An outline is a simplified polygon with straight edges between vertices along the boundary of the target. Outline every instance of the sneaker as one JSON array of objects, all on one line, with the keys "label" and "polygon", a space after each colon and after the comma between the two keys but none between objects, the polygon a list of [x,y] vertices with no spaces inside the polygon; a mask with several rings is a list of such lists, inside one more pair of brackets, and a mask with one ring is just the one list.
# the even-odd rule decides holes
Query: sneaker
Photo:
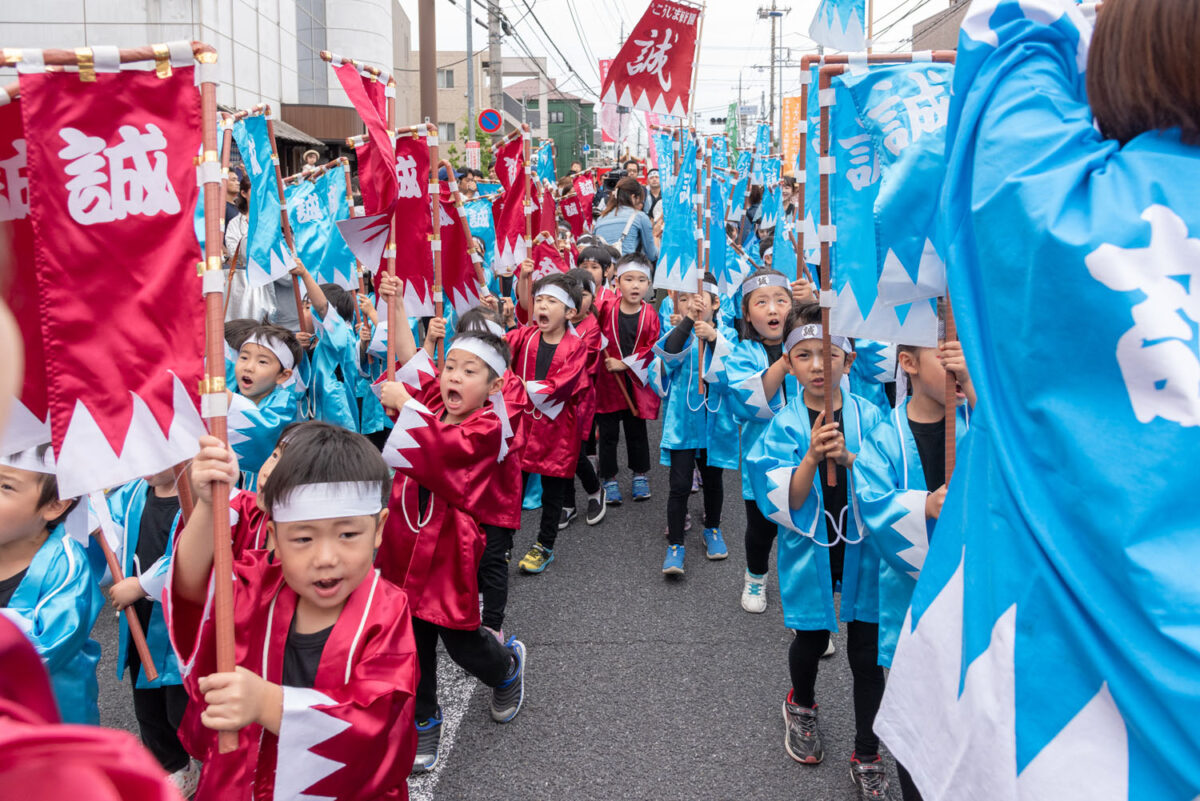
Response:
[{"label": "sneaker", "polygon": [[616,480],[603,481],[603,488],[606,499],[606,505],[619,506],[623,501],[619,486]]},{"label": "sneaker", "polygon": [[826,648],[823,654],[822,653],[822,658],[830,657],[836,653],[836,647],[831,636]]},{"label": "sneaker", "polygon": [[694,494],[698,492],[703,486],[701,476],[698,468],[694,468],[693,475],[693,480],[691,489],[691,493]]},{"label": "sneaker", "polygon": [[663,563],[662,572],[665,575],[684,575],[684,569],[685,545],[669,545],[667,549],[667,553]]},{"label": "sneaker", "polygon": [[644,475],[634,475],[632,482],[632,496],[634,501],[645,501],[652,497],[649,485],[648,478]]},{"label": "sneaker", "polygon": [[872,761],[860,761],[855,753],[851,759],[851,775],[858,792],[858,798],[862,801],[870,801],[889,798],[889,783],[884,763],[881,757],[877,755]]},{"label": "sneaker", "polygon": [[526,663],[526,650],[524,644],[512,636],[507,644],[516,660],[515,671],[499,685],[493,689],[490,710],[493,720],[499,723],[507,723],[516,717],[523,703],[524,695],[524,678]]},{"label": "sneaker", "polygon": [[505,638],[503,628],[495,629],[488,626],[484,626],[482,628],[495,638],[502,646],[505,642]]},{"label": "sneaker", "polygon": [[792,695],[790,691],[783,705],[783,713],[785,724],[785,750],[794,760],[803,764],[819,764],[823,758],[823,746],[819,732],[817,710],[792,703]]},{"label": "sneaker", "polygon": [[751,613],[760,613],[765,612],[767,603],[765,590],[766,580],[766,574],[756,577],[747,570],[741,599],[741,605],[744,610]]},{"label": "sneaker", "polygon": [[[689,511],[685,515],[683,527],[683,531],[686,532],[690,531],[692,527],[692,519]],[[664,532],[663,536],[669,540],[670,538],[670,529],[669,524],[664,527]]]},{"label": "sneaker", "polygon": [[718,528],[705,528],[703,533],[706,549],[706,557],[710,560],[722,560],[727,558],[728,554],[727,548],[723,538],[722,531]]},{"label": "sneaker", "polygon": [[589,526],[598,524],[604,519],[606,512],[605,494],[602,492],[596,497],[589,497],[587,503],[586,522]]},{"label": "sneaker", "polygon": [[577,510],[574,508],[570,508],[564,507],[561,512],[557,529],[562,530],[568,527],[573,520],[577,518]]},{"label": "sneaker", "polygon": [[169,779],[176,788],[181,796],[186,799],[191,799],[197,791],[200,774],[201,763],[189,758],[188,764],[183,768],[170,774]]},{"label": "sneaker", "polygon": [[442,723],[442,716],[440,708],[436,716],[428,720],[416,723],[417,735],[417,747],[412,770],[413,774],[425,773],[434,770],[439,760],[439,752]]},{"label": "sneaker", "polygon": [[540,544],[535,544],[519,562],[519,571],[531,574],[539,574],[545,570],[554,558],[553,551],[544,547]]},{"label": "sneaker", "polygon": [[507,565],[511,563],[511,549],[507,549],[505,552],[504,558]]}]

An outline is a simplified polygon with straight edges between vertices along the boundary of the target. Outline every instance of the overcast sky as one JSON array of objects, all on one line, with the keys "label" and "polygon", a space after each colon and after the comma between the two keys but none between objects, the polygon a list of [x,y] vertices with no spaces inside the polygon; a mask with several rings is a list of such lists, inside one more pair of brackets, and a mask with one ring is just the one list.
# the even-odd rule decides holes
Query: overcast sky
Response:
[{"label": "overcast sky", "polygon": [[[548,58],[548,72],[564,90],[595,101],[600,85],[595,59],[614,57],[620,47],[622,26],[626,36],[649,4],[644,0],[501,0],[500,7],[532,54]],[[770,0],[709,0],[702,34],[697,96],[692,104],[706,129],[708,117],[724,115],[729,103],[737,99],[740,75],[744,104],[757,105],[769,85],[769,70],[756,68],[769,65],[770,21],[757,16],[759,6],[770,7]],[[874,0],[876,51],[908,50],[912,24],[947,8],[951,0]],[[797,64],[801,56],[816,50],[806,33],[820,0],[776,0],[780,9],[790,6],[790,12],[782,18],[780,44]],[[437,40],[439,50],[465,50],[465,0],[436,0]],[[799,93],[799,67],[783,68],[782,78],[783,94]],[[417,0],[399,0],[412,22],[413,50],[417,49]],[[503,55],[526,55],[514,37],[504,37]],[[476,50],[487,48],[487,30],[476,24],[473,44]],[[486,24],[486,2],[474,0],[473,16]],[[550,38],[562,55],[546,40]]]}]

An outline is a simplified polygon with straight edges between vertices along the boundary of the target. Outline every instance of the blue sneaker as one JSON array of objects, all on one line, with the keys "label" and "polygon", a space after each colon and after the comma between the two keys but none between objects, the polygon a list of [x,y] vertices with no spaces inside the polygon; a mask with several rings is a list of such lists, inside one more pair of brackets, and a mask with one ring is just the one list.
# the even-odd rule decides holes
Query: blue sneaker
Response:
[{"label": "blue sneaker", "polygon": [[413,774],[425,773],[434,770],[439,760],[439,752],[442,721],[442,714],[440,708],[435,717],[425,721],[416,723],[417,736],[417,747],[412,770]]},{"label": "blue sneaker", "polygon": [[722,560],[727,558],[728,554],[721,530],[718,528],[704,528],[703,535],[706,547],[706,555],[709,560]]},{"label": "blue sneaker", "polygon": [[523,704],[524,694],[524,676],[526,665],[526,649],[523,643],[512,636],[506,644],[516,659],[515,671],[493,690],[490,711],[493,720],[499,723],[506,723],[515,718]]},{"label": "blue sneaker", "polygon": [[663,575],[684,575],[685,546],[681,545],[669,545],[667,551],[662,568]]},{"label": "blue sneaker", "polygon": [[603,487],[606,499],[606,505],[611,506],[618,506],[623,502],[623,498],[616,480],[608,480],[603,483]]},{"label": "blue sneaker", "polygon": [[634,475],[632,482],[632,497],[635,502],[648,500],[652,497],[649,485],[648,478],[644,475]]}]

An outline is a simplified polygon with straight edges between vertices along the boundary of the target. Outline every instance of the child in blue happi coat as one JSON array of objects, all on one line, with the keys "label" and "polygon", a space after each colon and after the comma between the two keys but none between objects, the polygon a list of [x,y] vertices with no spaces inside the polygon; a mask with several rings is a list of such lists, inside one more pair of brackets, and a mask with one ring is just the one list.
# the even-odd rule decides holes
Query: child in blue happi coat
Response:
[{"label": "child in blue happi coat", "polygon": [[[838,627],[833,594],[841,589],[840,619],[847,624],[847,653],[853,678],[856,733],[851,765],[856,784],[873,788],[886,778],[879,755],[879,741],[871,728],[883,694],[883,670],[877,663],[878,617],[878,556],[864,536],[853,502],[853,465],[867,435],[883,416],[875,406],[838,385],[855,359],[851,343],[846,337],[831,336],[830,357],[835,385],[825,386],[821,310],[817,304],[807,304],[794,310],[784,344],[784,363],[802,388],[768,424],[747,457],[758,507],[778,528],[778,575],[785,622],[795,633],[788,655],[792,688],[783,705],[786,750],[796,761],[816,765],[824,756],[817,720],[815,685],[819,661]],[[833,419],[826,419],[826,393],[832,394]]]},{"label": "child in blue happi coat", "polygon": [[354,330],[355,302],[351,294],[335,283],[319,284],[298,258],[291,272],[303,281],[315,324],[316,344],[310,355],[309,390],[314,418],[355,431],[359,431],[358,391],[360,334]]},{"label": "child in blue happi coat", "polygon": [[235,382],[230,399],[228,420],[230,445],[236,453],[242,473],[242,488],[253,490],[257,472],[274,448],[282,430],[298,417],[298,402],[293,373],[301,358],[300,346],[294,334],[286,329],[269,323],[260,323],[248,329],[237,346],[237,359],[234,365]]},{"label": "child in blue happi coat", "polygon": [[711,365],[718,354],[729,353],[736,338],[734,330],[713,321],[720,311],[720,295],[712,273],[705,273],[702,293],[679,292],[677,298],[683,317],[659,339],[654,348],[657,357],[650,370],[652,386],[666,399],[660,448],[662,463],[670,467],[669,497],[667,508],[669,542],[662,569],[664,575],[684,575],[685,523],[694,470],[698,467],[701,475],[704,503],[704,539],[707,559],[722,560],[728,555],[720,525],[723,502],[723,469],[738,469],[739,460],[737,427],[722,384],[711,384],[701,391],[698,378],[703,371],[700,352],[703,340],[704,365]]},{"label": "child in blue happi coat", "polygon": [[21,629],[32,642],[47,669],[62,720],[67,723],[99,724],[97,668],[101,646],[89,636],[104,602],[84,548],[66,533],[66,520],[78,501],[59,498],[53,455],[48,444],[0,458],[0,613]]},{"label": "child in blue happi coat", "polygon": [[[794,302],[813,299],[808,281],[791,281],[781,272],[760,268],[746,278],[741,285],[741,332],[735,345],[718,339],[714,346],[714,358],[706,367],[705,380],[726,390],[732,414],[741,427],[741,452],[744,458],[776,413],[800,391],[783,358],[783,340],[786,325]],[[742,490],[747,518],[745,537],[746,570],[741,597],[742,608],[748,612],[761,613],[766,609],[766,578],[771,550],[776,536],[776,526],[761,513],[756,505],[748,463],[742,458]]]},{"label": "child in blue happi coat", "polygon": [[[899,345],[897,360],[900,371],[898,404],[869,434],[856,465],[858,508],[875,549],[880,554],[878,659],[880,666],[889,667],[947,490],[945,393],[947,371],[956,376],[959,401],[956,414],[955,441],[961,441],[969,426],[970,410],[975,404],[975,394],[960,343],[948,340],[940,348]],[[903,801],[919,801],[920,795],[904,767],[897,764]],[[912,397],[904,397],[903,384],[912,386]]]},{"label": "child in blue happi coat", "polygon": [[147,678],[137,649],[131,646],[128,624],[124,615],[119,617],[118,679],[129,669],[135,713],[142,741],[180,788],[195,788],[199,777],[198,763],[192,763],[177,734],[187,706],[187,694],[182,684],[180,668],[167,631],[162,600],[171,565],[175,535],[181,523],[181,510],[173,468],[126,484],[107,496],[107,520],[103,509],[97,510],[103,530],[111,522],[113,530],[103,532],[119,538],[122,545],[118,553],[125,578],[114,583],[109,591],[113,606],[119,610],[132,606],[139,619],[158,677],[152,681]]}]

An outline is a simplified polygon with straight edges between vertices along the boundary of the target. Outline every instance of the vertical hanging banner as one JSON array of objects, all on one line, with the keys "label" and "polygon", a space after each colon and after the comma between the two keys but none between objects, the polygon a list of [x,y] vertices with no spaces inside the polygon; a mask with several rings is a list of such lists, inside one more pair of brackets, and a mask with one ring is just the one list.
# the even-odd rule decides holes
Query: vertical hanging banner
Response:
[{"label": "vertical hanging banner", "polygon": [[355,272],[354,256],[337,230],[336,223],[339,219],[349,219],[349,211],[345,196],[344,168],[340,166],[324,172],[314,180],[301,180],[285,188],[285,195],[297,253],[319,283],[334,283],[347,289],[356,289],[358,284]]},{"label": "vertical hanging banner", "polygon": [[396,253],[396,276],[402,280],[405,311],[409,316],[431,316],[434,312],[433,286],[434,262],[430,242],[433,221],[429,193],[430,149],[425,135],[398,136],[395,147],[396,196],[394,218]]},{"label": "vertical hanging banner", "polygon": [[797,161],[800,145],[802,129],[805,123],[805,118],[800,95],[782,97],[783,129],[781,133],[783,156],[783,166],[785,173],[793,172]]},{"label": "vertical hanging banner", "polygon": [[740,147],[739,119],[740,109],[736,102],[731,102],[727,110],[726,125],[725,131],[730,143],[730,146],[735,150]]},{"label": "vertical hanging banner", "polygon": [[548,275],[568,272],[569,266],[566,260],[556,247],[552,238],[540,236],[535,241],[532,258],[535,266],[532,278],[535,282]]},{"label": "vertical hanging banner", "polygon": [[27,144],[21,117],[20,99],[0,106],[0,223],[6,224],[11,260],[8,286],[0,286],[2,296],[14,315],[24,343],[24,370],[21,388],[11,407],[10,419],[0,434],[0,455],[12,454],[50,441],[50,431],[34,245],[33,224],[30,218],[29,175],[27,164]]},{"label": "vertical hanging banner", "polygon": [[329,281],[349,290],[357,290],[358,284],[355,257],[342,236],[336,231],[336,223],[350,218],[350,208],[345,189],[347,165],[341,164],[325,171],[316,181],[318,195],[327,199],[327,207],[332,230],[326,246],[322,267]]},{"label": "vertical hanging banner", "polygon": [[767,122],[761,122],[757,124],[751,172],[751,185],[760,186],[764,184],[765,180],[766,160],[770,154],[771,144],[771,125]]},{"label": "vertical hanging banner", "polygon": [[817,274],[815,266],[819,264],[821,251],[816,224],[820,217],[821,191],[820,172],[821,130],[820,93],[818,89],[820,64],[811,67],[808,97],[808,107],[805,112],[807,125],[807,151],[805,157],[805,193],[802,228],[803,258],[807,264],[813,266],[811,270],[813,276]]},{"label": "vertical hanging banner", "polygon": [[563,198],[560,202],[560,207],[564,218],[570,227],[574,237],[579,237],[584,233],[585,229],[584,213],[581,209],[581,205],[577,196],[573,194]]},{"label": "vertical hanging banner", "polygon": [[443,291],[446,298],[451,304],[457,314],[461,315],[480,303],[481,289],[478,284],[469,250],[469,241],[461,219],[468,215],[464,207],[461,213],[453,199],[447,199],[447,194],[439,199]]},{"label": "vertical hanging banner", "polygon": [[593,223],[593,201],[595,194],[595,187],[593,178],[590,173],[582,173],[573,178],[573,188],[578,200],[581,212],[585,222],[585,229],[591,230]]},{"label": "vertical hanging banner", "polygon": [[552,186],[557,181],[555,169],[554,154],[554,147],[553,143],[548,141],[540,143],[536,156],[536,171],[535,176],[538,181],[550,183]]},{"label": "vertical hanging banner", "polygon": [[526,182],[524,178],[523,137],[517,136],[496,150],[496,172],[505,190],[498,201],[498,210],[495,214],[496,224],[496,255],[493,271],[502,277],[512,275],[515,269],[527,256],[525,238],[525,205],[527,201]]},{"label": "vertical hanging banner", "polygon": [[675,180],[671,193],[663,197],[663,221],[662,245],[654,277],[654,288],[694,292],[698,283],[697,240],[703,234],[697,223],[695,208],[695,195],[700,189],[696,186],[697,170],[697,147],[695,137],[688,136],[684,143],[679,176]]},{"label": "vertical hanging banner", "polygon": [[557,216],[553,185],[548,184],[541,187],[540,194],[535,184],[535,196],[540,202],[535,214],[536,222],[534,228],[534,234],[541,232],[547,233],[553,237],[557,235]]},{"label": "vertical hanging banner", "polygon": [[675,166],[674,162],[675,152],[675,142],[671,132],[660,128],[651,128],[649,138],[658,156],[657,166],[659,170],[660,182],[660,190],[664,195],[669,194],[673,185]]},{"label": "vertical hanging banner", "polygon": [[482,198],[466,202],[464,206],[466,210],[468,223],[473,236],[479,239],[483,242],[484,251],[483,256],[485,263],[490,265],[494,258],[496,241],[496,235],[491,203]]},{"label": "vertical hanging banner", "polygon": [[727,139],[724,133],[711,138],[711,151],[712,165],[714,169],[729,169],[730,165]]},{"label": "vertical hanging banner", "polygon": [[252,287],[262,286],[288,275],[292,261],[281,226],[281,201],[279,197],[276,171],[278,166],[272,157],[271,142],[268,132],[266,118],[261,115],[251,115],[234,123],[233,136],[246,168],[251,183],[245,251],[247,260],[247,283]]},{"label": "vertical hanging banner", "polygon": [[702,8],[670,0],[652,0],[602,80],[601,99],[605,102],[640,110],[682,117],[689,113],[691,85]]},{"label": "vertical hanging banner", "polygon": [[[204,308],[196,266],[201,257],[191,217],[198,192],[194,157],[201,147],[201,114],[190,46],[171,47],[171,70],[98,72],[86,83],[78,72],[21,71],[21,110],[27,146],[30,209],[37,265],[49,413],[61,496],[72,497],[162,471],[192,457],[205,430],[196,404],[204,344]],[[97,309],[114,324],[96,325]]]},{"label": "vertical hanging banner", "polygon": [[781,160],[777,155],[765,159],[763,170],[764,190],[761,208],[761,215],[758,225],[759,229],[771,229],[777,226],[781,212]]},{"label": "vertical hanging banner", "polygon": [[[601,140],[603,144],[616,144],[620,125],[618,107],[615,102],[602,102],[599,114],[599,126],[601,130]],[[601,82],[603,84],[613,64],[614,59],[599,59],[598,64],[598,70]]]},{"label": "vertical hanging banner", "polygon": [[868,48],[865,33],[865,0],[822,0],[815,14],[809,29],[809,36],[820,45],[843,51],[863,51]]}]

